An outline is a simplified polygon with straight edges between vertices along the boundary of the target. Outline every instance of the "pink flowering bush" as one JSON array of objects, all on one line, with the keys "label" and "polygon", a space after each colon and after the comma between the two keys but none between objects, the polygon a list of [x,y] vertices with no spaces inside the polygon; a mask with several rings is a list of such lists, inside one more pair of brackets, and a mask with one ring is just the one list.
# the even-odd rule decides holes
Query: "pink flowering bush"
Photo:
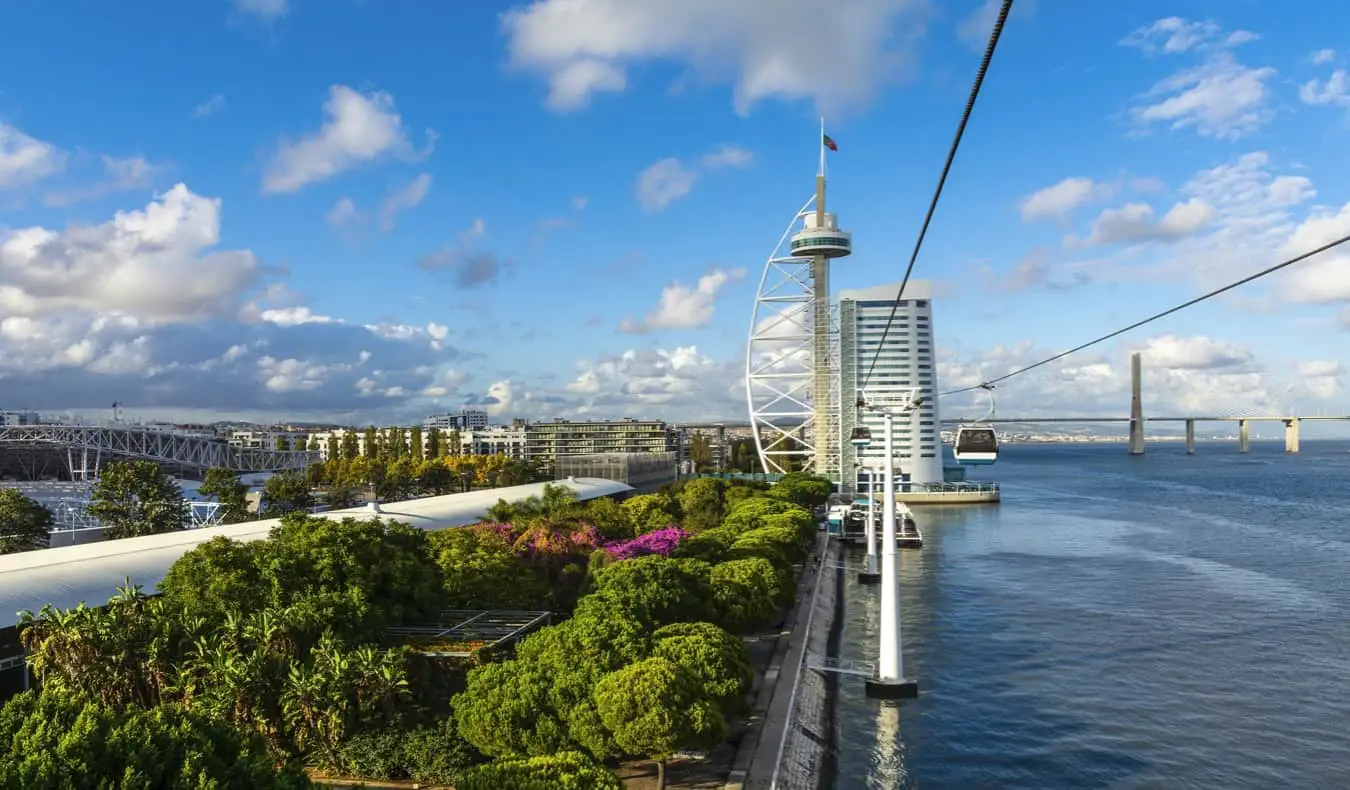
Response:
[{"label": "pink flowering bush", "polygon": [[690,534],[678,526],[673,525],[646,533],[632,540],[607,542],[603,548],[617,561],[655,554],[669,556],[676,546]]}]

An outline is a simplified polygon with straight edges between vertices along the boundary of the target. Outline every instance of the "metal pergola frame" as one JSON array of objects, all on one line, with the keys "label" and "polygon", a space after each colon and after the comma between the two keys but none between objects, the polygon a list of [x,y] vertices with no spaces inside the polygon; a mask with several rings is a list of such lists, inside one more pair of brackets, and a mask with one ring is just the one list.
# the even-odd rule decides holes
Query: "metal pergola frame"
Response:
[{"label": "metal pergola frame", "polygon": [[384,633],[388,640],[410,646],[420,655],[437,658],[471,658],[474,650],[450,650],[422,649],[422,645],[430,648],[438,643],[482,642],[480,649],[494,649],[515,643],[528,634],[551,623],[552,612],[499,610],[446,610],[441,612],[436,625],[387,628]]}]

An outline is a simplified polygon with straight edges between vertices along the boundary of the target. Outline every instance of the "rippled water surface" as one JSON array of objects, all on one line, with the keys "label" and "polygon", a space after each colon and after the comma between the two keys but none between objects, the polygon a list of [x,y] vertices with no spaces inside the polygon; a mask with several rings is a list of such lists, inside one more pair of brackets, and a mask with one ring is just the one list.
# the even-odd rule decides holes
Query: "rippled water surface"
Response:
[{"label": "rippled water surface", "polygon": [[[974,476],[999,480],[1005,488],[1002,506],[922,510],[925,548],[900,554],[906,671],[919,679],[922,697],[897,708],[865,699],[860,681],[845,677],[840,684],[839,788],[1339,788],[1350,784],[1350,443],[1305,442],[1302,455],[1285,456],[1282,443],[1255,443],[1251,455],[1238,455],[1235,444],[1203,445],[1189,458],[1179,445],[1151,444],[1147,457],[1128,458],[1122,445],[1026,445],[1007,447],[999,464]],[[877,591],[849,582],[842,652],[846,658],[872,660],[876,645]]]}]

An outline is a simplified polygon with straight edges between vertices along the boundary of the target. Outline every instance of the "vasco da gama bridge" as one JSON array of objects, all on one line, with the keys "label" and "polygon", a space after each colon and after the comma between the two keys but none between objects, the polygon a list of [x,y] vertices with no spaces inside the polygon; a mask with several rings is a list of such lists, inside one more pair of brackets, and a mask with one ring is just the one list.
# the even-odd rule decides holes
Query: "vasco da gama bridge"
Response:
[{"label": "vasco da gama bridge", "polygon": [[0,427],[0,476],[32,480],[55,477],[72,481],[91,481],[97,478],[100,463],[119,460],[146,460],[156,462],[179,477],[200,480],[208,468],[225,468],[238,473],[274,472],[306,469],[319,455],[306,451],[253,449],[234,446],[216,436],[171,430],[155,426],[38,424]]}]

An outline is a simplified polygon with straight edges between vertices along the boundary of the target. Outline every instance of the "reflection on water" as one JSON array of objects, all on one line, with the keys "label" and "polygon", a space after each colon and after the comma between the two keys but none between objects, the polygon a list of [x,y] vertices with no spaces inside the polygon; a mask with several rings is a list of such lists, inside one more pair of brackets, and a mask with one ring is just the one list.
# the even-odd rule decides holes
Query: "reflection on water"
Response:
[{"label": "reflection on water", "polygon": [[[1350,623],[1345,616],[1350,597],[1350,459],[1346,444],[1307,442],[1301,455],[1285,456],[1280,444],[1256,444],[1248,457],[1223,444],[1187,458],[1180,447],[1154,446],[1145,458],[1128,458],[1120,446],[1010,446],[997,466],[980,472],[1005,484],[1002,506],[919,510],[926,546],[899,554],[906,671],[920,681],[921,699],[896,705],[866,699],[860,678],[843,678],[839,690],[839,788],[1004,788],[1343,787],[1350,772],[1350,748],[1342,732],[1350,720]],[[879,590],[849,581],[842,657],[875,661]]]}]

